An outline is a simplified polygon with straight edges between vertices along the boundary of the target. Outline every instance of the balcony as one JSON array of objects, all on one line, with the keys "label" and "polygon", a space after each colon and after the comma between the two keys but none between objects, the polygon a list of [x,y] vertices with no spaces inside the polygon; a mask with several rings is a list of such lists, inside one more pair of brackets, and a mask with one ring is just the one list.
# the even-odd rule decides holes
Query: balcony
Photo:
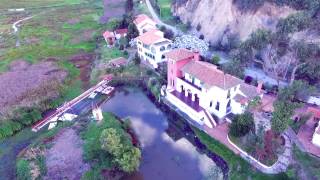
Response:
[{"label": "balcony", "polygon": [[185,79],[184,77],[179,78],[184,81],[184,82],[197,89],[200,91],[202,90],[201,87],[199,87]]},{"label": "balcony", "polygon": [[199,102],[197,101],[193,101],[192,102],[191,97],[186,97],[184,93],[179,93],[178,91],[174,91],[170,93],[173,95],[185,104],[194,110],[194,111],[199,112],[203,109],[199,106]]}]

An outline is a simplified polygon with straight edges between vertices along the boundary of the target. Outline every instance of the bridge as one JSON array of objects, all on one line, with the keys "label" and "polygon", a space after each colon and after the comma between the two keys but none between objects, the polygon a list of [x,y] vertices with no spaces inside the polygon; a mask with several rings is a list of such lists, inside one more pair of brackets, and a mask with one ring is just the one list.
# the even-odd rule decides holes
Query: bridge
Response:
[{"label": "bridge", "polygon": [[106,76],[104,79],[94,86],[87,90],[83,93],[55,110],[54,112],[38,122],[32,126],[32,131],[36,132],[48,124],[52,122],[58,121],[57,120],[57,119],[70,109],[86,98],[92,93],[98,89],[101,89],[101,87],[106,87],[107,84],[112,80],[112,76]]}]

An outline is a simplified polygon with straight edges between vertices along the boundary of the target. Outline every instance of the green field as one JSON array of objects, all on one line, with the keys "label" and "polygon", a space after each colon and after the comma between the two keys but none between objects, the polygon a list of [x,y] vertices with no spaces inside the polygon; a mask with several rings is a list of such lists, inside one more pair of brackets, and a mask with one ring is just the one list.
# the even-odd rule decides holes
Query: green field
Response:
[{"label": "green field", "polygon": [[57,6],[68,5],[79,4],[85,2],[85,0],[0,0],[0,5],[1,3],[0,9],[4,9],[19,8],[35,8],[44,7]]},{"label": "green field", "polygon": [[164,19],[164,20],[168,19],[172,17],[171,10],[171,0],[158,0],[158,4],[160,8],[160,17]]}]

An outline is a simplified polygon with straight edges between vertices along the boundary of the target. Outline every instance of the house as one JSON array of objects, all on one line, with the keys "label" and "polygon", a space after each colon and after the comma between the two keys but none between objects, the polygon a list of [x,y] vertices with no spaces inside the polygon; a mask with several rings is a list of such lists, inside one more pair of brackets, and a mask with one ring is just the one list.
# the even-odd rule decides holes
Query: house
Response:
[{"label": "house", "polygon": [[146,32],[148,32],[150,30],[157,29],[156,24],[157,26],[157,23],[149,17],[148,16],[144,14],[140,14],[135,17],[134,21],[133,21],[137,28],[139,32],[139,35],[141,35]]},{"label": "house", "polygon": [[163,54],[171,50],[172,45],[172,41],[168,39],[164,38],[164,36],[163,32],[153,29],[155,30],[150,30],[147,32],[141,35],[136,38],[136,43],[138,51],[138,54],[142,61],[147,62],[147,63],[152,65],[153,68],[158,68],[159,63],[164,62],[166,60]]},{"label": "house", "polygon": [[115,43],[116,38],[114,33],[109,31],[105,31],[103,34],[103,36],[108,46],[113,46]]},{"label": "house", "polygon": [[213,116],[222,119],[229,114],[240,114],[244,112],[245,108],[252,99],[258,96],[262,97],[261,85],[257,87],[246,84],[241,80],[218,69],[215,65],[205,62],[200,61],[200,56],[198,52],[193,52],[186,49],[176,49],[164,54],[167,60],[167,68],[168,66],[166,99],[180,110],[186,114],[200,125],[205,125],[212,129],[217,123]]},{"label": "house", "polygon": [[127,35],[128,29],[124,28],[126,29],[118,29],[114,31],[115,38],[118,40],[123,37],[126,37]]}]

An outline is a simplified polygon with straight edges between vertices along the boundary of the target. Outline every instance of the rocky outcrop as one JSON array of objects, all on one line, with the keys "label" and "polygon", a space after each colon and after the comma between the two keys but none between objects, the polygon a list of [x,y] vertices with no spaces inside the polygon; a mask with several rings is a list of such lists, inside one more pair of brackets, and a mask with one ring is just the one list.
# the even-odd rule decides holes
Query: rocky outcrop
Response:
[{"label": "rocky outcrop", "polygon": [[220,43],[223,39],[224,42],[228,36],[236,34],[243,42],[251,33],[260,28],[268,29],[274,31],[279,19],[285,17],[297,11],[285,6],[279,7],[269,3],[266,3],[258,9],[254,11],[244,12],[240,11],[233,3],[233,0],[183,0],[177,1],[172,6],[172,11],[175,16],[179,16],[184,23],[190,22],[193,27],[201,26],[200,32],[204,35],[205,39],[214,44]]}]

